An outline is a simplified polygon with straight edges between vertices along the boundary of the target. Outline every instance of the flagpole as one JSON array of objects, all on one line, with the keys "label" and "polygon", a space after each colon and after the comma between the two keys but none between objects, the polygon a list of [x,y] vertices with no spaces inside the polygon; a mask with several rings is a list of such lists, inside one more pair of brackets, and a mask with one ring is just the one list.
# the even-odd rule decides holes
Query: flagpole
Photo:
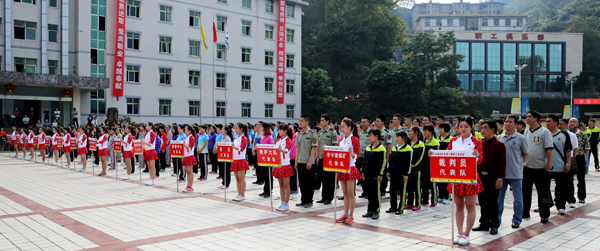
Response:
[{"label": "flagpole", "polygon": [[225,39],[226,43],[227,51],[224,62],[225,74],[225,80],[226,78],[225,84],[226,82],[225,89],[225,107],[226,105],[225,113],[226,111],[225,118],[225,123],[223,124],[227,124],[227,118],[228,114],[227,107],[227,83],[228,75],[227,68],[227,64],[228,56],[227,58],[229,48],[228,35],[227,27],[225,23],[226,41]]},{"label": "flagpole", "polygon": [[[213,43],[213,54],[212,59],[213,63],[212,64],[213,71],[212,75],[213,81],[212,83],[215,85],[214,87],[211,83],[212,95],[212,122],[214,125],[215,119],[215,89],[216,84],[215,67],[216,47],[216,43]],[[213,28],[214,26],[215,18],[215,14],[213,12]],[[213,38],[213,41],[216,41],[216,38]],[[217,33],[213,32],[213,35]]]}]

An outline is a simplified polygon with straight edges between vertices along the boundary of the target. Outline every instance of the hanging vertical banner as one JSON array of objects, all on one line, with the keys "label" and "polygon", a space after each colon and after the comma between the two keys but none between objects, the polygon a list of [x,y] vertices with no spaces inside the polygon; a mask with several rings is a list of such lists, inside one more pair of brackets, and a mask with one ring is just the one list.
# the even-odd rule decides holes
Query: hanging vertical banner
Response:
[{"label": "hanging vertical banner", "polygon": [[579,119],[580,118],[579,109],[579,105],[573,105],[572,108],[572,117],[575,118]]},{"label": "hanging vertical banner", "polygon": [[521,114],[525,114],[529,112],[530,110],[530,105],[529,98],[522,98],[521,103]]},{"label": "hanging vertical banner", "polygon": [[565,105],[563,111],[563,119],[567,119],[571,118],[571,106],[569,105]]},{"label": "hanging vertical banner", "polygon": [[514,98],[512,99],[511,108],[511,114],[521,114],[519,110],[520,106],[519,108],[519,98]]},{"label": "hanging vertical banner", "polygon": [[286,39],[286,0],[279,0],[278,22],[277,37],[277,92],[277,104],[283,104],[284,102],[285,74],[285,69],[286,57],[285,53]]},{"label": "hanging vertical banner", "polygon": [[126,4],[126,0],[117,0],[117,6],[116,25],[115,56],[114,65],[113,88],[112,94],[117,97],[117,102],[119,96],[123,96],[124,70],[124,60],[125,28],[125,22],[126,18],[125,16]]}]

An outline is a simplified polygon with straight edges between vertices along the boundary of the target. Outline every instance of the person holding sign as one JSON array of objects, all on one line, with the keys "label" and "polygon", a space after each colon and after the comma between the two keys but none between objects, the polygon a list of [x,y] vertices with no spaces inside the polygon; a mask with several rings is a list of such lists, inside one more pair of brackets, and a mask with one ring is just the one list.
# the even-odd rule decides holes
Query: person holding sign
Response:
[{"label": "person holding sign", "polygon": [[80,172],[85,172],[86,170],[87,163],[86,158],[86,156],[88,153],[87,147],[86,149],[88,139],[82,127],[79,127],[78,132],[79,132],[79,136],[77,140],[77,145],[78,151],[77,149],[78,156],[79,154],[81,158],[81,162],[83,166],[79,171]]},{"label": "person holding sign", "polygon": [[[413,153],[413,149],[407,143],[409,139],[407,133],[403,131],[396,132],[396,145],[392,148],[392,152],[389,156],[389,167],[387,175],[387,179],[391,179],[390,186],[390,208],[385,213],[394,213],[397,215],[402,215],[406,205],[406,190],[407,184],[411,170],[411,165]],[[400,196],[400,205],[397,201],[397,191],[401,191]]]},{"label": "person holding sign", "polygon": [[272,176],[278,179],[278,182],[280,186],[280,194],[282,203],[280,207],[276,209],[280,211],[285,211],[289,210],[290,186],[290,178],[294,173],[292,168],[290,164],[290,151],[292,147],[292,143],[291,138],[293,138],[294,134],[290,128],[284,124],[279,125],[278,137],[279,139],[276,143],[280,152],[279,154],[281,159],[281,167],[274,168]]},{"label": "person holding sign", "polygon": [[68,127],[64,129],[61,129],[61,133],[65,134],[64,135],[63,140],[63,152],[67,160],[67,163],[64,168],[66,169],[70,169],[71,159],[71,155],[70,153],[72,152],[71,145],[71,137],[70,132],[71,134],[71,129],[72,128]]},{"label": "person holding sign", "polygon": [[55,166],[59,165],[58,162],[58,141],[57,141],[60,137],[60,135],[58,133],[56,128],[52,128],[52,134],[53,132],[52,139],[51,150],[52,150],[54,154],[55,162],[51,165]]},{"label": "person holding sign", "polygon": [[100,174],[97,175],[99,176],[106,176],[107,164],[107,157],[109,156],[108,149],[108,137],[106,134],[106,128],[104,127],[99,127],[100,135],[101,135],[98,139],[96,148],[98,149],[98,157],[100,158],[102,165],[102,170]]},{"label": "person holding sign", "polygon": [[12,127],[13,133],[12,131],[11,138],[12,146],[14,147],[16,155],[12,158],[18,158],[19,147],[20,137],[19,139],[19,134],[17,129],[18,128],[14,126]]},{"label": "person holding sign", "polygon": [[28,141],[28,137],[24,128],[21,128],[20,133],[21,131],[20,140],[21,144],[21,148],[23,151],[23,160],[27,159],[26,158],[26,152],[29,147]]},{"label": "person holding sign", "polygon": [[193,170],[193,166],[197,164],[194,152],[195,141],[195,137],[191,135],[196,135],[195,129],[188,125],[185,128],[185,134],[186,136],[184,140],[184,156],[182,164],[186,172],[187,181],[188,185],[183,191],[185,193],[193,192],[195,190],[191,187],[193,186],[194,177]]},{"label": "person holding sign", "polygon": [[[224,189],[229,186],[231,177],[231,163],[229,162],[219,162],[219,173],[223,176],[222,179],[222,185],[218,188],[223,189]],[[221,137],[218,142],[232,142],[231,140],[233,136],[231,129],[231,127],[227,126],[221,126],[219,125]],[[215,144],[214,147],[213,151],[218,157],[218,153],[219,149],[218,144]],[[234,201],[237,201],[238,198],[237,195],[235,199],[234,197]],[[238,178],[236,175],[236,179]]]},{"label": "person holding sign", "polygon": [[316,171],[319,178],[317,178],[316,182],[322,182],[322,196],[321,200],[315,202],[318,203],[323,203],[326,205],[331,204],[334,197],[335,186],[336,186],[335,178],[336,172],[323,171],[323,161],[324,155],[323,146],[338,146],[338,136],[336,131],[330,127],[330,115],[326,113],[321,115],[320,120],[320,124],[322,129],[318,133],[318,152],[317,167]]},{"label": "person holding sign", "polygon": [[[268,166],[264,166],[260,168],[264,168],[261,173],[263,177],[264,184],[263,185],[263,193],[262,193],[258,195],[267,198],[271,196],[272,184],[273,182],[272,177],[269,176],[269,168],[273,168]],[[273,131],[272,128],[273,124],[267,122],[263,122],[265,123],[262,123],[262,133],[261,138],[259,143],[262,144],[274,144],[275,142],[273,135]]]},{"label": "person holding sign", "polygon": [[340,183],[344,196],[344,213],[341,218],[336,219],[336,222],[343,222],[349,225],[354,223],[353,213],[354,213],[356,199],[354,190],[356,181],[362,178],[356,166],[356,160],[358,157],[360,149],[360,141],[358,137],[358,130],[355,124],[349,119],[344,119],[340,126],[342,133],[342,138],[340,138],[338,145],[345,148],[347,147],[350,154],[350,173],[345,173],[337,172],[337,179]]},{"label": "person holding sign", "polygon": [[41,163],[45,163],[45,152],[47,148],[46,143],[46,134],[44,133],[42,128],[38,128],[38,147],[40,151],[40,155],[42,156],[42,161],[38,162]]},{"label": "person holding sign", "polygon": [[122,142],[123,146],[123,157],[125,161],[127,169],[127,175],[122,179],[125,180],[130,180],[133,168],[132,170],[132,160],[134,156],[132,146],[133,141],[134,137],[131,133],[132,129],[132,125],[127,125],[125,128],[125,135]]},{"label": "person holding sign", "polygon": [[[455,184],[453,198],[457,208],[456,219],[458,231],[458,235],[454,240],[454,244],[465,245],[469,244],[470,238],[470,232],[474,224],[476,216],[476,207],[477,195],[484,189],[478,174],[477,176],[477,182],[475,185],[467,184]],[[448,146],[447,150],[472,151],[477,160],[478,165],[482,163],[483,159],[479,158],[483,153],[481,141],[475,138],[472,133],[474,126],[474,122],[470,117],[466,117],[464,120],[460,120],[459,127],[460,136],[452,138]],[[467,224],[466,228],[463,228],[464,218],[464,210],[466,206],[467,212]],[[452,184],[448,184],[447,190],[452,194]],[[428,155],[431,156],[432,152],[431,150]]]},{"label": "person holding sign", "polygon": [[422,162],[425,151],[425,146],[423,142],[423,136],[420,128],[416,126],[412,126],[408,131],[408,135],[411,141],[409,142],[413,150],[413,155],[411,167],[411,171],[407,185],[408,189],[407,191],[408,195],[407,196],[408,200],[407,204],[406,209],[411,209],[415,211],[421,210],[421,174]]},{"label": "person holding sign", "polygon": [[[422,195],[421,204],[425,205],[429,204],[429,207],[436,207],[438,202],[437,195],[436,182],[431,182],[431,178],[430,159],[428,155],[423,155],[422,167],[421,180],[421,193]],[[430,150],[439,150],[440,144],[436,138],[435,128],[431,125],[425,125],[423,128],[424,141],[425,145],[425,152],[428,152]],[[429,197],[429,191],[431,191],[431,204],[428,203]]]},{"label": "person holding sign", "polygon": [[155,168],[155,164],[154,160],[159,159],[154,145],[156,139],[156,135],[153,130],[153,122],[148,122],[145,127],[145,136],[141,141],[145,149],[143,156],[144,156],[143,161],[146,161],[149,170],[150,180],[145,183],[149,186],[155,185],[154,180],[156,176]]},{"label": "person holding sign", "polygon": [[[247,161],[245,157],[248,144],[246,133],[246,126],[242,123],[237,123],[234,128],[235,132],[237,136],[233,141],[233,162],[231,165],[231,172],[233,172],[236,179],[236,183],[238,194],[233,200],[242,202],[241,201],[245,200],[245,191],[246,187],[245,176],[245,172],[250,169]],[[229,174],[224,177],[224,179],[227,179]]]},{"label": "person holding sign", "polygon": [[[438,139],[439,145],[440,143],[439,150],[447,150],[447,148],[449,144],[452,137],[449,133],[450,129],[451,128],[449,123],[443,122],[438,127],[440,134]],[[438,200],[442,200],[440,201],[444,204],[446,204],[450,203],[449,198],[449,194],[446,188],[447,188],[447,183],[437,183],[437,188],[438,186],[439,195]]]},{"label": "person holding sign", "polygon": [[372,129],[369,133],[369,139],[371,143],[365,150],[363,168],[362,179],[366,182],[364,183],[367,188],[368,205],[366,214],[361,216],[365,218],[379,219],[379,214],[381,206],[381,197],[380,182],[382,181],[386,164],[386,148],[380,141],[384,140],[379,129]]}]

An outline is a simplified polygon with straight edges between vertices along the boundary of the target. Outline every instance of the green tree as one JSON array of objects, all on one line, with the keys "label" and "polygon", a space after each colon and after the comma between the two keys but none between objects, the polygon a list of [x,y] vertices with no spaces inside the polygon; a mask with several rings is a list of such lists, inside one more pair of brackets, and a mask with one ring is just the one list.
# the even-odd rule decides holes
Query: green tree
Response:
[{"label": "green tree", "polygon": [[313,119],[317,119],[323,113],[331,111],[332,106],[336,104],[337,99],[333,96],[334,92],[328,77],[326,71],[322,69],[317,69],[309,70],[306,68],[302,68],[302,113],[308,116],[314,121],[318,121]]}]

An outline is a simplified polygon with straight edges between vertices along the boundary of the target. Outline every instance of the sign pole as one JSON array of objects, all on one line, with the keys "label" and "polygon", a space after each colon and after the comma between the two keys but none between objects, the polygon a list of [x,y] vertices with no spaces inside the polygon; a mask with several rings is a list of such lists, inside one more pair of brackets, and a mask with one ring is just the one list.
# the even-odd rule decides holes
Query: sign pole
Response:
[{"label": "sign pole", "polygon": [[225,186],[224,193],[224,202],[226,202],[227,185],[227,174],[226,176],[227,170],[226,172],[227,167],[227,163],[224,163],[225,166],[224,167],[225,170],[223,172],[223,178]]},{"label": "sign pole", "polygon": [[175,167],[176,171],[176,179],[177,193],[179,193],[179,179],[178,181],[179,177],[179,168],[176,168],[174,164],[173,166]]},{"label": "sign pole", "polygon": [[334,199],[334,226],[337,222],[336,223],[337,215],[336,217],[337,212],[337,199],[338,201],[337,196],[337,173],[335,173],[335,184],[334,182],[335,186]]},{"label": "sign pole", "polygon": [[112,164],[116,171],[115,180],[118,180],[118,169],[121,168],[117,166],[119,165],[115,165],[116,162],[116,158],[114,150],[113,152],[113,156],[115,159],[113,159]]},{"label": "sign pole", "polygon": [[271,202],[271,212],[273,212],[273,193],[272,195],[273,191],[271,182],[272,180],[271,171],[272,167],[268,167],[269,173],[268,181],[269,183],[270,200]]},{"label": "sign pole", "polygon": [[455,211],[454,206],[455,202],[454,189],[454,183],[452,183],[452,217],[451,221],[452,227],[451,225],[452,233],[452,240],[451,238],[452,244],[452,248],[454,248],[454,229]]},{"label": "sign pole", "polygon": [[139,156],[141,156],[141,155],[137,155],[138,157],[139,158],[137,159],[142,159],[139,163],[139,167],[140,179],[140,186],[142,186],[142,165],[143,159],[144,158],[140,157]]}]

